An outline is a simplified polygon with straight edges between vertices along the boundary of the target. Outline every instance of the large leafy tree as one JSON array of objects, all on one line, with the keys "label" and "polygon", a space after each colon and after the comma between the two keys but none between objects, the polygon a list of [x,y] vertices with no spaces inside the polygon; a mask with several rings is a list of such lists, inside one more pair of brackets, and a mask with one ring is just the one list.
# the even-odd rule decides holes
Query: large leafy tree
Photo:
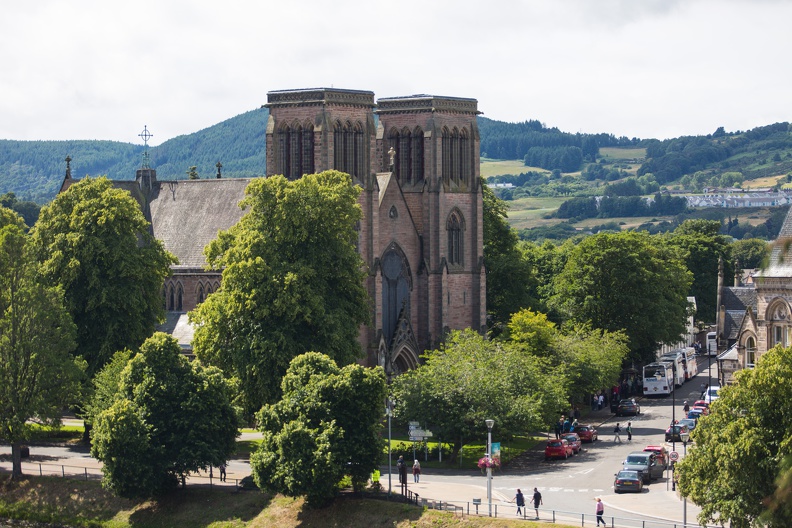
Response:
[{"label": "large leafy tree", "polygon": [[[668,238],[670,244],[680,250],[686,266],[691,273],[693,278],[689,294],[696,298],[697,314],[697,319],[703,321],[715,321],[719,257],[723,258],[726,263],[730,261],[730,245],[726,236],[719,234],[721,222],[698,219],[684,221]],[[729,274],[727,270],[726,282],[730,285]]]},{"label": "large leafy tree", "polygon": [[519,240],[516,233],[507,222],[507,204],[498,198],[485,183],[482,185],[483,197],[484,256],[487,273],[487,298],[488,324],[496,333],[500,331],[511,315],[523,308],[535,307],[537,302],[530,293],[536,290],[536,280],[533,276],[530,263],[519,250]]},{"label": "large leafy tree", "polygon": [[755,368],[741,371],[737,374],[735,384],[722,389],[717,400],[712,403],[710,415],[701,419],[693,434],[695,444],[677,467],[681,493],[701,507],[700,522],[730,523],[733,528],[744,528],[763,525],[775,527],[792,526],[792,510],[783,498],[789,496],[790,482],[789,462],[792,455],[792,348],[775,347],[758,360]]},{"label": "large leafy tree", "polygon": [[355,248],[356,235],[355,226],[362,215],[356,200],[360,191],[343,172],[329,171],[290,181],[281,176],[252,180],[241,205],[248,211],[235,226],[224,232],[206,248],[208,260],[213,267],[224,270],[222,286],[190,315],[197,328],[193,343],[196,355],[204,362],[219,366],[229,375],[239,379],[246,414],[251,415],[265,404],[279,400],[281,380],[293,358],[308,351],[316,350],[326,354],[342,365],[351,363],[362,355],[357,339],[360,325],[368,320],[369,308],[364,283],[363,263]]},{"label": "large leafy tree", "polygon": [[0,436],[12,445],[12,478],[20,477],[21,473],[20,445],[29,433],[29,422],[57,423],[63,406],[73,403],[78,393],[83,364],[72,357],[71,352],[74,348],[74,326],[64,305],[63,292],[41,278],[30,248],[29,239],[20,226],[21,218],[0,207]]},{"label": "large leafy tree", "polygon": [[87,359],[89,375],[93,376],[118,350],[137,347],[154,332],[155,326],[164,316],[161,288],[170,266],[175,260],[154,237],[139,205],[127,191],[113,187],[108,179],[102,177],[82,179],[43,208],[32,235],[44,277],[51,283],[61,285],[64,291],[67,307],[77,327],[77,353]]},{"label": "large leafy tree", "polygon": [[619,234],[603,233],[585,238],[572,251],[563,270],[554,280],[555,295],[551,300],[552,304],[573,323],[587,324],[594,328],[613,332],[624,331],[629,338],[630,358],[637,362],[653,361],[658,344],[676,342],[683,333],[688,309],[687,297],[691,281],[690,273],[674,249],[667,246],[661,239],[642,232],[624,232]]},{"label": "large leafy tree", "polygon": [[761,268],[767,265],[770,255],[771,246],[767,241],[754,238],[746,239],[734,241],[731,245],[731,254],[735,264],[742,269],[755,268]]},{"label": "large leafy tree", "polygon": [[96,392],[108,394],[115,388],[116,396],[112,404],[97,415],[92,435],[92,455],[103,462],[103,485],[121,497],[150,497],[160,495],[173,488],[191,472],[224,463],[234,451],[238,427],[237,416],[231,402],[231,389],[220,371],[212,367],[204,367],[198,362],[190,362],[182,355],[177,340],[159,331],[144,342],[139,351],[126,365],[118,378],[116,364],[124,359],[116,355],[116,361],[109,363],[101,379],[108,384],[107,390]]},{"label": "large leafy tree", "polygon": [[491,341],[471,330],[452,333],[441,348],[427,353],[423,365],[400,376],[393,382],[393,394],[396,404],[395,415],[405,420],[415,420],[431,429],[436,438],[453,444],[452,459],[456,458],[463,445],[486,434],[485,419],[495,419],[499,437],[507,439],[517,434],[543,428],[559,409],[566,408],[566,394],[562,377],[543,369],[543,362],[510,343]]},{"label": "large leafy tree", "polygon": [[383,445],[381,437],[382,407],[385,396],[385,378],[382,369],[367,369],[357,365],[350,365],[340,368],[327,355],[311,352],[295,357],[282,381],[283,399],[273,405],[265,405],[257,415],[263,439],[259,448],[251,457],[251,470],[259,487],[290,496],[306,496],[308,503],[314,506],[324,505],[335,494],[336,486],[344,475],[350,475],[355,490],[362,489],[372,471],[379,466]]}]

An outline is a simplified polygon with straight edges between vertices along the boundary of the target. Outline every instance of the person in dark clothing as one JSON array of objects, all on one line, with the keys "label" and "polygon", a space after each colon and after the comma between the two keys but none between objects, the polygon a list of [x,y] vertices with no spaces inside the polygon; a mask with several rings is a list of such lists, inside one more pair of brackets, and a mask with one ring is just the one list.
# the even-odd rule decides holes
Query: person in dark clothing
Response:
[{"label": "person in dark clothing", "polygon": [[514,499],[517,505],[517,514],[518,516],[522,514],[525,503],[524,496],[519,488],[518,487],[516,495]]},{"label": "person in dark clothing", "polygon": [[536,515],[536,519],[539,519],[538,508],[540,504],[543,504],[542,498],[541,494],[536,487],[534,488],[533,501]]},{"label": "person in dark clothing", "polygon": [[562,431],[563,423],[561,419],[560,419],[556,422],[555,427],[555,433],[556,439],[560,439],[560,436]]}]

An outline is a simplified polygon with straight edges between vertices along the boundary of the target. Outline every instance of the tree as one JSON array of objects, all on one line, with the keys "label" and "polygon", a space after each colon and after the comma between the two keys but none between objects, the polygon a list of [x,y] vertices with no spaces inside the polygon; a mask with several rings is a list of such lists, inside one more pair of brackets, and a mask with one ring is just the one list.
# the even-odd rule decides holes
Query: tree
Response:
[{"label": "tree", "polygon": [[536,302],[531,296],[529,292],[536,289],[536,281],[532,274],[530,263],[523,256],[518,247],[519,241],[516,233],[507,222],[507,206],[503,201],[498,199],[487,185],[482,185],[483,194],[484,260],[487,273],[487,293],[488,325],[497,332],[511,315],[523,308],[534,306]]},{"label": "tree", "polygon": [[789,458],[792,453],[792,349],[777,347],[760,356],[755,368],[738,371],[735,384],[721,389],[718,399],[712,403],[710,415],[702,418],[693,433],[695,445],[677,467],[681,494],[702,507],[699,522],[729,523],[735,528],[754,526],[786,527],[792,525],[792,512],[788,506],[778,505],[777,500],[789,492]]},{"label": "tree", "polygon": [[562,378],[542,369],[542,361],[507,342],[491,341],[471,330],[452,332],[442,348],[424,354],[425,363],[395,379],[392,386],[396,406],[394,412],[397,417],[406,420],[415,420],[433,431],[436,438],[453,444],[452,461],[456,459],[463,445],[470,440],[485,437],[484,419],[495,418],[499,437],[507,440],[515,435],[542,428],[547,425],[558,410],[566,408],[566,395]]},{"label": "tree", "polygon": [[223,269],[222,287],[190,314],[197,327],[193,344],[196,355],[205,363],[220,366],[228,376],[239,378],[245,412],[249,416],[266,404],[279,400],[281,380],[293,358],[307,351],[319,350],[343,366],[361,357],[361,348],[357,341],[359,329],[369,318],[368,298],[363,283],[363,263],[355,248],[355,225],[362,215],[356,200],[360,190],[344,172],[328,171],[291,181],[282,176],[254,180],[249,184],[242,205],[249,210],[236,225],[224,232],[206,248],[208,261],[215,269]]},{"label": "tree", "polygon": [[[730,246],[726,237],[719,234],[721,222],[697,219],[685,221],[668,236],[669,245],[680,249],[687,269],[692,273],[693,279],[688,295],[696,297],[697,312],[696,318],[701,321],[715,321],[719,257],[722,257],[726,262],[730,262]],[[727,281],[730,274],[727,270]]]},{"label": "tree", "polygon": [[554,293],[550,303],[572,323],[588,324],[593,328],[614,332],[623,330],[629,338],[630,359],[639,363],[648,362],[654,359],[658,345],[675,343],[683,333],[688,309],[687,298],[691,277],[677,253],[657,237],[652,237],[644,232],[623,232],[618,234],[602,233],[585,238],[573,249],[563,270],[553,281]]},{"label": "tree", "polygon": [[79,381],[82,375],[82,364],[72,357],[71,352],[74,348],[74,326],[65,307],[62,291],[41,278],[30,248],[29,239],[20,226],[21,220],[5,214],[6,209],[0,207],[0,302],[0,436],[9,442],[12,448],[12,479],[21,476],[20,444],[29,435],[29,421],[51,424],[57,424],[63,407],[73,402],[79,392]]},{"label": "tree", "polygon": [[770,251],[771,246],[764,240],[753,238],[734,241],[731,245],[731,254],[735,264],[741,269],[755,269],[764,267],[769,263]]},{"label": "tree", "polygon": [[176,261],[154,237],[140,207],[127,191],[113,187],[109,180],[102,177],[82,179],[42,209],[39,220],[31,233],[44,278],[50,283],[62,286],[68,309],[77,327],[77,351],[88,363],[88,373],[92,378],[116,351],[126,348],[135,349],[154,332],[155,326],[164,316],[161,291],[164,280],[170,272],[169,266]]},{"label": "tree", "polygon": [[124,367],[119,380],[112,373],[117,365],[110,363],[102,379],[108,384],[105,394],[116,388],[116,396],[111,405],[98,414],[92,434],[92,455],[103,462],[103,486],[120,496],[130,498],[146,498],[161,495],[176,486],[188,473],[224,463],[234,451],[238,427],[237,415],[231,404],[231,389],[219,370],[212,367],[204,367],[198,362],[191,363],[182,355],[177,340],[159,331],[144,342],[139,351]]},{"label": "tree", "polygon": [[192,180],[200,179],[199,175],[197,171],[197,166],[190,166],[186,174],[188,174],[189,179]]},{"label": "tree", "polygon": [[257,484],[261,488],[291,496],[305,496],[311,506],[323,506],[335,493],[337,485],[344,475],[350,474],[355,491],[362,490],[369,476],[379,465],[383,447],[381,435],[382,408],[385,397],[385,378],[382,369],[366,369],[359,365],[350,365],[340,368],[326,355],[313,352],[295,357],[282,381],[283,399],[273,405],[265,405],[257,415],[263,439],[259,448],[251,457],[251,470]]}]

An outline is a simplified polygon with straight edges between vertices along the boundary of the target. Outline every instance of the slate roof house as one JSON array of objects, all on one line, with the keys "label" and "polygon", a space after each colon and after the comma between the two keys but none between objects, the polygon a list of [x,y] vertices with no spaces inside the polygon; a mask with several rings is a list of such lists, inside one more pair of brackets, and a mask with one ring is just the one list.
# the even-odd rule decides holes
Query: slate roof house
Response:
[{"label": "slate roof house", "polygon": [[[371,300],[371,326],[361,329],[359,340],[365,352],[364,365],[381,365],[394,374],[417,366],[421,352],[437,345],[449,330],[469,327],[484,331],[486,282],[483,258],[483,207],[479,176],[479,141],[477,100],[427,95],[374,99],[374,92],[328,88],[310,89],[274,91],[268,93],[269,118],[266,127],[267,175],[282,174],[293,180],[307,174],[333,169],[349,173],[362,190],[358,201],[364,213],[359,230],[358,248],[367,268],[366,287]],[[193,333],[184,316],[220,286],[221,272],[206,270],[203,249],[222,230],[228,229],[245,213],[237,206],[250,179],[221,178],[219,167],[216,179],[157,181],[155,169],[143,165],[133,181],[113,181],[116,186],[127,189],[140,204],[157,238],[180,260],[163,286],[163,301],[168,313],[165,329],[178,337],[186,353]],[[60,192],[65,191],[72,182],[68,171]]]},{"label": "slate roof house", "polygon": [[722,385],[732,382],[734,371],[745,368],[752,368],[762,354],[779,344],[785,347],[792,345],[792,249],[786,246],[792,238],[792,208],[786,217],[772,251],[767,267],[752,275],[752,283],[744,284],[742,269],[736,273],[733,286],[724,286],[723,262],[719,266],[717,330],[720,353],[718,357],[720,377]]}]

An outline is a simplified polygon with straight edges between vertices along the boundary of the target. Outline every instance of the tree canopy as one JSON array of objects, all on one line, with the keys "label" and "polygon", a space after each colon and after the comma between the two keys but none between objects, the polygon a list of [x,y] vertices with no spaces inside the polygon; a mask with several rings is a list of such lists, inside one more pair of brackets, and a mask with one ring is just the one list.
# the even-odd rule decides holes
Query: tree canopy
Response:
[{"label": "tree canopy", "polygon": [[77,353],[86,359],[90,376],[96,373],[116,351],[126,348],[135,349],[154,332],[155,325],[165,317],[161,293],[163,282],[175,260],[154,237],[139,205],[127,191],[113,187],[110,181],[103,177],[84,179],[76,183],[41,210],[40,218],[31,232],[44,279],[63,288],[67,307],[77,327]]},{"label": "tree canopy", "polygon": [[753,369],[742,370],[737,373],[735,384],[721,389],[717,400],[712,403],[710,415],[702,418],[693,433],[694,445],[677,467],[680,492],[701,507],[700,523],[729,523],[736,528],[755,526],[786,527],[792,525],[792,509],[783,498],[789,496],[792,454],[792,349],[777,346],[761,356]]},{"label": "tree canopy", "polygon": [[368,297],[363,285],[363,263],[356,249],[356,224],[362,216],[356,200],[360,191],[347,174],[329,170],[320,174],[306,175],[294,181],[278,176],[253,180],[247,188],[242,205],[247,211],[241,220],[211,243],[206,250],[208,261],[214,268],[223,270],[222,287],[190,314],[197,327],[193,344],[196,355],[204,362],[219,366],[227,375],[239,378],[246,414],[251,415],[265,404],[279,400],[281,380],[293,358],[313,349],[326,354],[343,366],[361,357],[361,349],[357,340],[359,327],[369,319]]},{"label": "tree canopy", "polygon": [[21,476],[20,444],[29,434],[29,421],[34,420],[41,423],[58,423],[63,407],[75,402],[84,365],[71,355],[74,345],[74,326],[64,305],[63,291],[41,277],[31,251],[29,238],[20,227],[21,220],[4,213],[5,209],[0,207],[0,302],[0,436],[12,444],[13,478]]},{"label": "tree canopy", "polygon": [[498,437],[506,439],[525,432],[543,428],[559,410],[567,408],[566,393],[562,379],[555,373],[544,370],[540,361],[508,342],[491,341],[471,330],[452,332],[440,349],[428,352],[424,355],[425,363],[420,366],[397,377],[393,383],[393,395],[396,405],[394,412],[399,419],[418,421],[434,433],[435,438],[453,444],[452,459],[455,459],[463,445],[471,440],[483,438],[486,434],[485,419],[496,418]]},{"label": "tree canopy", "polygon": [[683,333],[688,309],[687,296],[690,288],[691,276],[675,250],[642,232],[625,232],[617,234],[602,233],[585,238],[572,250],[562,272],[554,278],[554,295],[550,302],[572,323],[589,324],[593,328],[614,332],[622,330],[628,335],[632,359],[639,363],[653,361],[658,344],[676,342]]},{"label": "tree canopy", "polygon": [[275,404],[265,405],[257,415],[263,439],[259,449],[251,455],[251,468],[255,481],[261,488],[291,496],[306,496],[310,506],[321,506],[334,496],[337,485],[344,475],[350,475],[355,490],[362,490],[369,476],[379,465],[384,444],[380,434],[385,394],[385,378],[382,368],[368,369],[355,364],[340,368],[326,355],[310,352],[293,359],[282,381],[283,398]]},{"label": "tree canopy", "polygon": [[92,435],[92,455],[103,462],[103,486],[120,496],[129,498],[158,496],[173,488],[191,472],[224,463],[234,451],[238,427],[237,415],[231,404],[231,389],[218,369],[187,360],[182,354],[177,341],[166,334],[158,332],[144,342],[139,351],[125,366],[118,379],[114,374],[118,365],[108,364],[109,371],[102,378],[108,385],[104,394],[116,389],[116,395],[111,405],[97,415]]}]

